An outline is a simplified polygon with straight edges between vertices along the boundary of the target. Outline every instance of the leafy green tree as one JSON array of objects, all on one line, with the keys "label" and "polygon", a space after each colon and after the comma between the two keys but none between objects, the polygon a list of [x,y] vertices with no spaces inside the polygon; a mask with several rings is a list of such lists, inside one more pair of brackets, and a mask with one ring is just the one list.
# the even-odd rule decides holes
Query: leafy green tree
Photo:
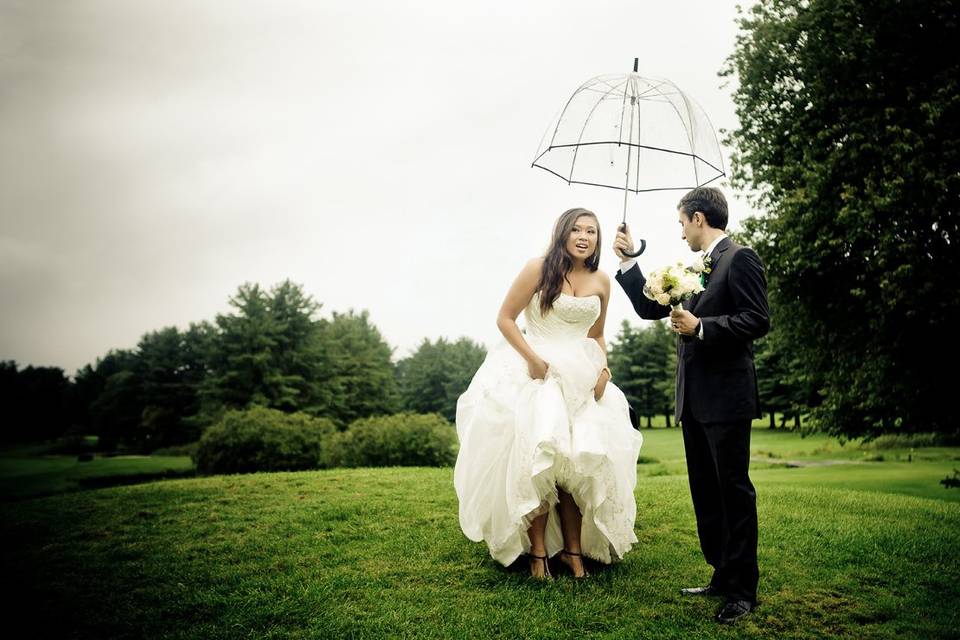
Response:
[{"label": "leafy green tree", "polygon": [[370,320],[366,309],[359,314],[351,310],[346,313],[333,312],[331,320],[323,322],[317,335],[314,350],[322,366],[315,381],[328,392],[322,398],[328,402],[327,406],[315,406],[313,412],[331,418],[342,427],[359,418],[396,412],[401,405],[394,367],[391,357],[393,351]]},{"label": "leafy green tree", "polygon": [[278,325],[270,311],[268,294],[257,284],[244,283],[228,301],[236,312],[216,315],[217,333],[209,364],[210,372],[204,382],[202,393],[208,405],[242,409],[255,404],[272,407],[276,403],[283,404],[288,401],[291,394],[282,382],[282,377],[275,366],[273,350],[277,345]]},{"label": "leafy green tree", "polygon": [[287,411],[299,410],[312,404],[314,387],[312,382],[318,365],[316,352],[311,348],[311,340],[321,324],[314,317],[322,307],[303,291],[302,287],[287,279],[272,288],[267,306],[274,323],[274,346],[272,350],[273,361],[276,371],[271,379],[277,390],[270,406]]},{"label": "leafy green tree", "polygon": [[17,399],[19,395],[18,367],[16,361],[0,361],[0,404],[3,408],[3,423],[0,432],[0,441],[7,443],[20,441],[21,437],[21,426],[23,417],[20,411]]},{"label": "leafy green tree", "polygon": [[99,436],[98,447],[107,450],[114,450],[138,441],[138,433],[144,408],[141,395],[142,381],[136,372],[131,370],[121,370],[110,375],[106,380],[104,388],[90,408],[93,420],[93,431]]},{"label": "leafy green tree", "polygon": [[139,417],[142,413],[141,390],[139,379],[135,372],[139,370],[137,354],[131,350],[111,350],[102,358],[98,358],[92,366],[88,364],[76,372],[73,386],[74,404],[74,421],[79,424],[79,430],[99,436],[98,448],[108,450],[117,448],[123,440],[134,436],[139,424]]},{"label": "leafy green tree", "polygon": [[15,361],[2,361],[0,365],[0,399],[4,412],[4,423],[0,436],[3,442],[35,442],[55,438],[66,433],[70,425],[70,382],[62,369],[55,367],[39,367],[27,366],[19,371]]},{"label": "leafy green tree", "polygon": [[194,331],[195,353],[206,353],[207,376],[202,386],[203,416],[210,422],[216,420],[224,410],[259,405],[290,412],[304,410],[316,415],[328,412],[333,404],[333,391],[324,387],[331,349],[322,340],[327,322],[314,317],[321,307],[296,284],[286,280],[266,292],[257,284],[246,283],[240,286],[236,295],[230,298],[234,313],[217,315],[215,333],[199,325]]},{"label": "leafy green tree", "polygon": [[652,416],[661,414],[666,416],[667,426],[671,425],[673,411],[676,368],[675,338],[663,322],[655,322],[643,329],[632,327],[626,319],[621,325],[620,331],[611,343],[608,360],[615,383],[624,393],[637,415],[646,418],[647,427],[652,426]]},{"label": "leafy green tree", "polygon": [[726,139],[734,147],[732,183],[749,192],[764,215],[745,221],[745,234],[765,262],[771,296],[772,330],[782,332],[785,362],[805,369],[804,394],[812,393],[813,415],[822,428],[846,436],[873,435],[893,430],[957,431],[951,401],[952,377],[931,372],[930,358],[939,356],[951,364],[956,348],[932,355],[929,342],[960,327],[957,238],[959,217],[956,205],[960,191],[960,57],[932,43],[953,43],[960,34],[957,3],[950,0],[762,0],[742,13],[736,46],[721,74],[737,78],[734,100],[740,125]]},{"label": "leafy green tree", "polygon": [[403,410],[420,414],[439,413],[451,422],[455,421],[457,400],[467,388],[472,378],[484,360],[486,353],[484,347],[465,337],[451,343],[441,337],[433,344],[426,337],[413,354],[399,361],[396,368]]},{"label": "leafy green tree", "polygon": [[187,333],[182,333],[175,327],[169,327],[143,335],[137,346],[137,369],[141,385],[141,401],[144,406],[138,430],[134,438],[136,445],[146,450],[182,444],[196,440],[200,434],[195,424],[188,420],[199,408],[198,395],[205,371],[191,360],[192,354],[187,345]]},{"label": "leafy green tree", "polygon": [[769,335],[754,342],[755,353],[754,354],[761,411],[769,413],[769,426],[772,430],[777,427],[775,416],[778,412],[784,416],[794,408],[789,379],[789,374],[783,354],[774,347],[774,344]]}]

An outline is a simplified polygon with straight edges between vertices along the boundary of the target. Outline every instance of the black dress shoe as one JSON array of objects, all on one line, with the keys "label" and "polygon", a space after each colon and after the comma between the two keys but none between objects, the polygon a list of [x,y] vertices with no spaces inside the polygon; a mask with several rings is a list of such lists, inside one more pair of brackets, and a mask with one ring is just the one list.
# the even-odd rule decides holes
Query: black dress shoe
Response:
[{"label": "black dress shoe", "polygon": [[715,618],[717,622],[724,623],[732,623],[750,613],[754,609],[755,604],[746,600],[728,600],[718,612]]},{"label": "black dress shoe", "polygon": [[724,596],[723,592],[711,584],[704,587],[682,588],[680,592],[684,595],[716,596]]}]

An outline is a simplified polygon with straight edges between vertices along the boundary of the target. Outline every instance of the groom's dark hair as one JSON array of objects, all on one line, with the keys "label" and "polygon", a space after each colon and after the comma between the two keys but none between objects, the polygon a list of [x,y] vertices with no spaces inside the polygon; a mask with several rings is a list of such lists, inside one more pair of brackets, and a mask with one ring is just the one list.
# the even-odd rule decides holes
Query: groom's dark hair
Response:
[{"label": "groom's dark hair", "polygon": [[692,220],[694,212],[701,211],[710,227],[717,229],[725,230],[728,222],[728,209],[726,200],[723,194],[719,189],[712,187],[697,187],[687,193],[678,204],[678,209],[684,213],[688,219]]}]

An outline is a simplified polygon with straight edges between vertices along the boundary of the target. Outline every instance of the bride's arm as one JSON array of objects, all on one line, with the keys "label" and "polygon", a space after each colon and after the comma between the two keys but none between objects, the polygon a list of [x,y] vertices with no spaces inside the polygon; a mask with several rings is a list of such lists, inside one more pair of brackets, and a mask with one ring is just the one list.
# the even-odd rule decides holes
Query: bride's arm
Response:
[{"label": "bride's arm", "polygon": [[509,289],[497,316],[497,326],[506,339],[511,345],[527,362],[531,371],[531,377],[542,378],[546,371],[546,363],[533,350],[526,341],[516,323],[516,319],[523,310],[529,303],[535,292],[542,270],[543,258],[536,258],[529,261],[520,272]]},{"label": "bride's arm", "polygon": [[588,337],[595,339],[600,347],[603,355],[603,370],[600,371],[594,390],[595,399],[598,400],[602,397],[606,384],[610,379],[607,358],[607,350],[604,335],[605,318],[610,294],[610,283],[609,276],[603,272],[599,272],[601,277],[601,281],[604,293],[601,297],[601,309],[599,317],[588,333]]},{"label": "bride's arm", "polygon": [[605,320],[610,293],[610,280],[608,275],[602,271],[598,271],[603,291],[601,298],[601,311],[599,317],[591,328],[588,333],[588,337],[593,338],[597,341],[604,355],[604,367],[608,366],[606,357],[607,351],[604,335]]}]

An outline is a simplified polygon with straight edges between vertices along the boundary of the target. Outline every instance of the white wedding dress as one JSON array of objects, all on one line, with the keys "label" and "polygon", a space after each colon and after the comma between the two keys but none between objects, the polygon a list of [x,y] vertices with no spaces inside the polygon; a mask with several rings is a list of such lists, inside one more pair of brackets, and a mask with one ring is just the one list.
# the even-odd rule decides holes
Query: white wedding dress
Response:
[{"label": "white wedding dress", "polygon": [[586,334],[600,315],[600,296],[577,297],[561,293],[546,316],[541,316],[537,292],[524,311],[526,342],[549,364],[545,380],[531,379],[524,358],[504,339],[491,349],[467,389],[458,400],[456,422],[460,448],[454,471],[454,483],[459,502],[459,519],[462,530],[471,541],[486,541],[492,557],[506,566],[531,547],[527,531],[533,518],[550,510],[545,537],[546,551],[551,557],[564,547],[559,522],[557,484],[573,496],[583,515],[581,553],[607,564],[621,559],[637,539],[634,532],[636,467],[643,436],[630,425],[628,404],[621,390],[609,381],[599,402],[594,399],[593,390],[604,362],[601,346]]}]

